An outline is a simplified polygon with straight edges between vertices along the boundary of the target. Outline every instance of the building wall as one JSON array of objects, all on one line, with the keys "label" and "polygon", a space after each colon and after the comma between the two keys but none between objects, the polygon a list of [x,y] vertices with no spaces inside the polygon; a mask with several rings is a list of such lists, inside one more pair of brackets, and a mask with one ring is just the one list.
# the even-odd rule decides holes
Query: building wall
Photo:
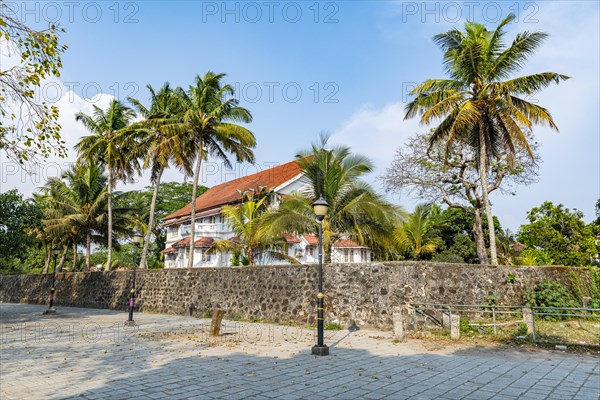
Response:
[{"label": "building wall", "polygon": [[[557,280],[569,286],[565,272],[571,270],[589,280],[589,271],[584,268],[550,267],[506,267],[414,262],[380,263],[366,264],[332,264],[325,267],[325,309],[327,321],[337,320],[345,327],[353,319],[361,326],[390,329],[392,307],[412,302],[471,304],[485,303],[494,295],[499,305],[522,305],[525,291],[545,280]],[[227,317],[285,322],[313,323],[316,310],[317,267],[313,265],[295,265],[291,266],[258,266],[227,268],[205,268],[190,270],[142,270],[138,276],[138,307],[142,311],[176,314],[188,314],[190,305],[194,305],[197,314],[214,307],[221,307],[227,310]],[[114,271],[103,273],[59,273],[56,280],[56,306],[75,306],[126,309],[131,275],[130,271]],[[47,304],[51,275],[2,275],[0,279],[0,302]],[[510,272],[516,277],[514,282],[508,282],[507,277]]]}]

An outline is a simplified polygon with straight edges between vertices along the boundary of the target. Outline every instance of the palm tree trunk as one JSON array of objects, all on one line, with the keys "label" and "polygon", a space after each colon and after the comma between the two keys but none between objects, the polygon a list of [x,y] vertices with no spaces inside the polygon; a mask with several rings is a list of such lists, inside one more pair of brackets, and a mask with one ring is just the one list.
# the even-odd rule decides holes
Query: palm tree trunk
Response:
[{"label": "palm tree trunk", "polygon": [[481,211],[478,207],[474,209],[474,214],[473,235],[475,240],[476,246],[476,250],[480,265],[481,264],[488,264],[488,258],[486,249],[485,244],[483,227],[482,222],[482,218]]},{"label": "palm tree trunk", "polygon": [[71,271],[76,271],[77,263],[77,245],[75,242],[73,245],[73,259],[72,264]]},{"label": "palm tree trunk", "polygon": [[193,267],[195,231],[196,200],[197,189],[200,171],[201,164],[203,155],[203,151],[202,144],[200,144],[199,147],[196,165],[194,173],[194,178],[192,192],[192,204],[190,220],[190,243],[189,247],[188,268],[189,270]]},{"label": "palm tree trunk", "polygon": [[69,248],[67,245],[65,245],[62,252],[61,257],[57,266],[56,272],[61,272],[63,268],[66,258],[67,253]]},{"label": "palm tree trunk", "polygon": [[45,247],[45,253],[44,257],[45,259],[44,264],[44,268],[42,273],[45,274],[47,273],[49,268],[51,256],[51,245],[50,247],[47,243],[44,247]]},{"label": "palm tree trunk", "polygon": [[108,235],[107,252],[107,261],[105,271],[109,271],[111,267],[112,259],[112,228],[113,230],[112,223],[112,193],[113,177],[113,173],[112,168],[108,168],[108,232],[107,237]]},{"label": "palm tree trunk", "polygon": [[151,203],[150,207],[149,220],[147,226],[147,230],[143,248],[139,265],[139,268],[147,268],[147,257],[149,245],[151,238],[153,226],[155,211],[156,202],[159,189],[159,185],[164,168],[160,168],[157,175],[156,181],[154,185],[154,189]]},{"label": "palm tree trunk", "polygon": [[490,249],[491,265],[498,265],[494,224],[488,194],[487,169],[487,149],[484,134],[484,130],[480,127],[479,137],[480,143],[480,166],[479,164],[482,192],[482,199],[487,217],[490,245]]},{"label": "palm tree trunk", "polygon": [[88,232],[86,235],[86,271],[89,272],[90,270],[90,266],[91,246],[91,234]]}]

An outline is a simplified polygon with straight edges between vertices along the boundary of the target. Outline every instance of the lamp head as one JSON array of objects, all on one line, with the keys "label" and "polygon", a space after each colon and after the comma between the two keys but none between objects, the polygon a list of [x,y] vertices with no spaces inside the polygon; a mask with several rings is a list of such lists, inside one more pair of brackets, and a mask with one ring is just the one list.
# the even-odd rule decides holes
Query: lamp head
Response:
[{"label": "lamp head", "polygon": [[57,257],[60,252],[61,248],[58,246],[54,246],[52,250],[52,254]]},{"label": "lamp head", "polygon": [[323,220],[326,215],[327,215],[329,207],[329,205],[325,199],[321,196],[316,200],[312,204],[314,212],[317,217],[318,220]]},{"label": "lamp head", "polygon": [[133,236],[132,241],[134,246],[136,247],[140,247],[143,242],[143,236],[137,231],[136,231]]}]

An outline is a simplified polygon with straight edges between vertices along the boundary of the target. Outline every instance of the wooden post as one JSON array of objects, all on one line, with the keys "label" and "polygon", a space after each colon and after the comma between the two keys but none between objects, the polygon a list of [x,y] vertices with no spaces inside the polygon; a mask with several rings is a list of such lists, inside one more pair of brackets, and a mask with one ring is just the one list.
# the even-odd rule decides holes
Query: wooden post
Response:
[{"label": "wooden post", "polygon": [[220,331],[222,319],[224,315],[224,310],[215,308],[212,313],[212,317],[210,331],[210,336],[218,336],[220,335]]}]

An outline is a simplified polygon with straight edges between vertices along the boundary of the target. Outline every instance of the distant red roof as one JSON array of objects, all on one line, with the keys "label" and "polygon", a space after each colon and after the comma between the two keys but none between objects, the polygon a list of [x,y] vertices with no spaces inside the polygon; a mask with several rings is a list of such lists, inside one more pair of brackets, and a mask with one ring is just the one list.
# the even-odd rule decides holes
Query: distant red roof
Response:
[{"label": "distant red roof", "polygon": [[309,245],[318,245],[318,237],[314,235],[304,234],[303,233],[303,238],[307,241]]},{"label": "distant red roof", "polygon": [[300,243],[301,241],[295,234],[285,233],[283,236],[287,243]]},{"label": "distant red roof", "polygon": [[160,253],[164,254],[177,252],[177,249],[173,248],[174,247],[170,247],[168,248],[167,248],[161,251]]},{"label": "distant red roof", "polygon": [[[194,247],[210,247],[214,240],[213,238],[206,237],[202,237],[200,238],[194,242]],[[174,243],[172,247],[178,248],[176,247],[185,247],[189,246],[190,242],[190,238],[189,236],[187,237],[182,239]]]},{"label": "distant red roof", "polygon": [[337,248],[345,248],[343,247],[350,248],[358,248],[367,247],[362,245],[361,245],[350,239],[339,239],[333,244]]},{"label": "distant red roof", "polygon": [[[240,195],[239,191],[244,191],[260,187],[264,187],[268,190],[274,189],[284,183],[297,176],[303,171],[296,161],[292,161],[254,174],[253,174],[214,186],[196,199],[196,213],[206,211],[223,205],[237,203],[240,199]],[[192,202],[183,208],[163,218],[163,221],[170,223],[188,218],[191,212]]]}]

